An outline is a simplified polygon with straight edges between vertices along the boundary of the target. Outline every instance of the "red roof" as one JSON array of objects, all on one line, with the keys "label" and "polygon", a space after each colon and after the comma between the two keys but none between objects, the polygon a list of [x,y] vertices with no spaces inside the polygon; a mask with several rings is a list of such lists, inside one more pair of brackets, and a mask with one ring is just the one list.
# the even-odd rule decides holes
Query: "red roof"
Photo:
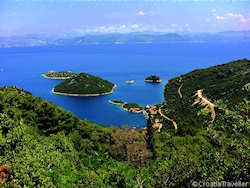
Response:
[{"label": "red roof", "polygon": [[159,124],[157,123],[156,122],[153,126],[154,128],[159,127]]}]

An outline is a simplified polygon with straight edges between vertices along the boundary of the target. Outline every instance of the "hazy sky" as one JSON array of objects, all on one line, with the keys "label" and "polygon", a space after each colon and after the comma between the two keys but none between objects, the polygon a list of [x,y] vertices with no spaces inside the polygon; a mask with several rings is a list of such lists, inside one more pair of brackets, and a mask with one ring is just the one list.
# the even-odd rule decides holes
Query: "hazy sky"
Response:
[{"label": "hazy sky", "polygon": [[231,30],[250,30],[250,0],[0,0],[0,36],[34,34],[56,34],[73,33],[77,34],[93,32],[97,33],[126,32],[152,31],[161,32],[213,32]]}]

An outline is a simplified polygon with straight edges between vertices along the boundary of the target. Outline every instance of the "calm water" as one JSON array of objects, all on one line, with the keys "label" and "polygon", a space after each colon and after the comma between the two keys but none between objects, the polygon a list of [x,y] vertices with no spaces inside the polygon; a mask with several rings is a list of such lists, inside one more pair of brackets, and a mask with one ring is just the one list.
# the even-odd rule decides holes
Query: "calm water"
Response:
[{"label": "calm water", "polygon": [[[40,47],[0,49],[0,86],[7,85],[16,85],[33,93],[34,96],[38,96],[51,102],[53,102],[84,119],[85,118],[93,122],[102,124],[120,126],[125,124],[137,127],[142,127],[146,125],[144,114],[133,114],[123,111],[117,106],[109,104],[107,100],[114,99],[120,99],[129,102],[135,102],[144,106],[148,104],[155,104],[163,102],[163,91],[168,79],[188,72],[198,68],[203,68],[242,58],[250,58],[250,44],[241,44],[235,43],[231,44],[199,43],[173,43],[171,44],[138,44],[106,45],[69,46],[65,47]],[[61,81],[55,80],[47,80],[40,75],[51,70],[60,71],[86,72],[106,79],[118,85],[113,94],[105,96],[95,97],[73,97],[53,95],[50,90]],[[160,84],[150,84],[143,81],[145,77],[152,74],[158,75],[165,81]],[[123,82],[134,79],[136,83],[132,85],[128,85]]]}]

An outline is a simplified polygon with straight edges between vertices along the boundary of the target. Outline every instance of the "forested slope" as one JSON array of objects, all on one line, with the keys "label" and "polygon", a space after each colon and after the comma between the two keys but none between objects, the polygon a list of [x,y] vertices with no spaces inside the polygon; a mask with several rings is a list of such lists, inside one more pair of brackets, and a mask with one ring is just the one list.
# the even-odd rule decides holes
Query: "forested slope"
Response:
[{"label": "forested slope", "polygon": [[[243,59],[225,64],[203,69],[196,70],[187,74],[176,77],[168,81],[166,85],[164,95],[166,101],[162,104],[156,105],[157,113],[149,116],[147,130],[147,140],[154,156],[154,161],[161,161],[166,164],[159,167],[166,170],[161,174],[169,182],[165,185],[190,185],[193,180],[208,181],[248,181],[249,177],[248,157],[249,145],[249,128],[250,124],[249,117],[249,102],[250,60]],[[159,133],[158,127],[154,129],[154,122],[157,120],[162,126]],[[171,172],[166,169],[173,164]]]},{"label": "forested slope", "polygon": [[[164,97],[166,102],[164,103],[162,108],[167,114],[178,122],[180,128],[186,128],[192,126],[199,127],[203,127],[205,123],[204,119],[209,118],[209,116],[198,116],[199,112],[206,107],[199,104],[194,104],[197,99],[197,93],[200,89],[204,98],[214,104],[215,108],[215,113],[218,114],[223,113],[222,110],[235,111],[235,107],[241,103],[244,98],[249,98],[249,93],[245,87],[250,81],[250,61],[246,59],[230,62],[226,64],[219,65],[205,69],[199,69],[191,72],[187,74],[176,77],[168,81],[167,85],[165,87]],[[211,115],[211,111],[208,106],[207,112]],[[243,118],[246,118],[246,114],[242,114]],[[216,117],[215,120],[219,120]]]},{"label": "forested slope", "polygon": [[[30,93],[14,86],[0,88],[0,186],[5,187],[119,187],[191,187],[193,181],[212,182],[216,181],[239,182],[249,182],[249,176],[249,83],[249,60],[244,59],[226,64],[196,71],[171,79],[165,87],[165,102],[156,106],[166,116],[175,122],[179,129],[175,129],[172,122],[162,117],[159,113],[155,114],[162,125],[160,132],[154,129],[151,118],[148,119],[147,129],[139,130],[128,128],[121,129],[94,124],[86,120],[81,119],[54,104],[34,96]],[[212,104],[214,104],[215,118],[212,114]]]},{"label": "forested slope", "polygon": [[114,84],[106,80],[104,80],[98,77],[85,73],[81,73],[79,74],[74,76],[70,78],[65,80],[57,85],[54,89],[55,92],[73,94],[98,94],[102,94],[106,93],[111,92],[114,87]]}]

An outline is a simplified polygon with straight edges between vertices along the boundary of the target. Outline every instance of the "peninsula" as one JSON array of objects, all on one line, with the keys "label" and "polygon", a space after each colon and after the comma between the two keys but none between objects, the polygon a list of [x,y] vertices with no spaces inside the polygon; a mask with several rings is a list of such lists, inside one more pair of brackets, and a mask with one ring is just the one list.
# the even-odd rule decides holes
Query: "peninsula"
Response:
[{"label": "peninsula", "polygon": [[155,75],[150,75],[152,76],[148,76],[147,79],[146,77],[144,81],[147,82],[155,83],[159,83],[163,81],[160,79],[161,78]]},{"label": "peninsula", "polygon": [[69,71],[65,72],[61,71],[62,72],[57,72],[52,70],[47,73],[43,74],[42,75],[42,76],[48,79],[67,79],[73,76],[77,75],[78,74]]},{"label": "peninsula", "polygon": [[104,95],[111,94],[116,86],[116,85],[108,81],[98,77],[85,73],[82,73],[75,75],[72,77],[63,81],[53,88],[52,91],[54,94],[72,96],[100,96]]},{"label": "peninsula", "polygon": [[144,108],[141,106],[135,103],[128,103],[124,102],[121,100],[109,100],[109,103],[121,106],[121,108],[125,111],[131,112],[134,113],[142,113],[144,112]]}]

